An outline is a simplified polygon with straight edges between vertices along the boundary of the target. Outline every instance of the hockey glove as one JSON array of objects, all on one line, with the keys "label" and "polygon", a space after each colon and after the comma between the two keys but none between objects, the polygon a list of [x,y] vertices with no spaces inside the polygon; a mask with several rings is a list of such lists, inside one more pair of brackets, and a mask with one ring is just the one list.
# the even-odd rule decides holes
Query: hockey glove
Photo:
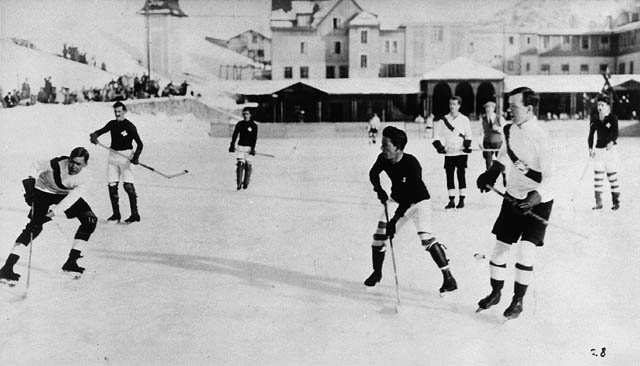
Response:
[{"label": "hockey glove", "polygon": [[463,150],[461,150],[465,153],[470,153],[472,152],[471,145],[472,141],[468,139],[464,139],[463,144]]},{"label": "hockey glove", "polygon": [[134,155],[130,160],[131,163],[135,165],[139,164],[139,159],[138,161],[139,157],[136,155]]},{"label": "hockey glove", "polygon": [[381,188],[378,189],[374,191],[377,193],[377,196],[381,203],[384,204],[388,201],[389,198],[386,192]]},{"label": "hockey glove", "polygon": [[93,144],[97,144],[98,142],[98,138],[97,134],[93,133],[91,133],[90,136],[90,142]]},{"label": "hockey glove", "polygon": [[29,177],[27,178],[22,180],[22,183],[25,191],[24,198],[27,205],[32,206],[33,200],[34,200],[36,179],[33,177]]},{"label": "hockey glove", "polygon": [[231,153],[235,152],[235,148],[233,144],[232,143],[229,147],[228,151]]},{"label": "hockey glove", "polygon": [[396,224],[397,220],[394,216],[386,225],[386,233],[387,237],[392,239],[394,236],[396,232]]},{"label": "hockey glove", "polygon": [[525,199],[521,200],[516,203],[516,208],[523,214],[530,212],[535,206],[541,203],[541,195],[535,190],[528,193],[527,197]]},{"label": "hockey glove", "polygon": [[252,148],[249,154],[252,156],[255,156],[256,154],[256,152],[254,148]]},{"label": "hockey glove", "polygon": [[435,148],[439,154],[444,154],[446,153],[446,149],[445,148],[439,140],[434,140],[432,144]]},{"label": "hockey glove", "polygon": [[477,186],[481,193],[487,192],[490,190],[487,185],[491,186],[495,185],[498,176],[504,171],[505,167],[501,163],[497,161],[493,161],[493,163],[489,169],[483,173],[478,176],[477,181]]}]

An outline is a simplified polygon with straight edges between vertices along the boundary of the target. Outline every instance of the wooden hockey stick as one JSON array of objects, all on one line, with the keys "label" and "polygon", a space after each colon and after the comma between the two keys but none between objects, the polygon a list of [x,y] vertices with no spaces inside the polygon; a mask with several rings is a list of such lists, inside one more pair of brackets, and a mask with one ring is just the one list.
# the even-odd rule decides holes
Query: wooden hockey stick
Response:
[{"label": "wooden hockey stick", "polygon": [[[589,239],[589,237],[583,234],[561,225],[556,224],[549,221],[530,211],[524,213],[530,216],[544,224],[546,226],[552,226],[565,231],[586,239]],[[493,191],[504,198],[508,202],[513,206],[516,206],[517,200],[507,195],[494,187],[490,185],[486,185],[487,188]]]},{"label": "wooden hockey stick", "polygon": [[[167,174],[157,170],[152,167],[142,163],[143,162],[138,162],[137,166],[138,165],[139,165],[157,174],[169,179],[189,173],[190,172],[186,169],[180,172],[172,174]],[[111,152],[130,160],[130,157],[99,142],[95,143]]]}]

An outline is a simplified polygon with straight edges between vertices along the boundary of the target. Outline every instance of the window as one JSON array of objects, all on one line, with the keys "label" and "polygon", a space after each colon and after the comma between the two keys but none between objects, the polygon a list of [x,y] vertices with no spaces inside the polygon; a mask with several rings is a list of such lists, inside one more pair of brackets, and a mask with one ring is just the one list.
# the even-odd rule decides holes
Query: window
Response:
[{"label": "window", "polygon": [[360,68],[367,68],[367,55],[360,55]]},{"label": "window", "polygon": [[434,26],[432,29],[432,41],[437,42],[442,42],[443,40],[443,27],[441,26]]},{"label": "window", "polygon": [[397,41],[393,41],[393,53],[398,53],[398,43]]},{"label": "window", "polygon": [[640,18],[638,13],[632,13],[631,16],[631,22],[637,22]]},{"label": "window", "polygon": [[331,79],[335,78],[335,66],[326,66],[326,77],[327,79]]},{"label": "window", "polygon": [[568,74],[570,71],[570,69],[569,64],[563,64],[562,63],[561,68],[562,73]]},{"label": "window", "polygon": [[264,57],[264,50],[262,49],[258,49],[257,52],[257,57],[262,58]]},{"label": "window", "polygon": [[254,44],[258,43],[258,35],[256,34],[252,34],[252,43]]},{"label": "window", "polygon": [[580,67],[580,72],[583,73],[589,73],[589,65],[587,64],[581,64]]},{"label": "window", "polygon": [[349,76],[349,69],[347,65],[341,65],[343,66],[339,66],[339,77],[342,78],[348,78]]},{"label": "window", "polygon": [[367,44],[368,38],[368,31],[366,30],[362,30],[360,34],[361,36],[361,43],[363,44]]},{"label": "window", "polygon": [[625,63],[621,63],[620,62],[619,67],[618,73],[621,74],[625,74]]},{"label": "window", "polygon": [[333,29],[338,29],[342,28],[342,19],[340,18],[334,17],[333,20]]},{"label": "window", "polygon": [[404,77],[405,75],[405,65],[403,64],[381,64],[380,72],[379,77]]},{"label": "window", "polygon": [[529,36],[527,36],[526,41],[527,45],[531,44],[531,37]]},{"label": "window", "polygon": [[508,40],[510,45],[513,45],[514,43],[514,38],[513,36],[509,36]]},{"label": "window", "polygon": [[385,53],[390,53],[390,41],[386,40],[388,41],[385,41]]},{"label": "window", "polygon": [[306,52],[305,42],[300,42],[300,52],[301,54],[305,54]]},{"label": "window", "polygon": [[550,36],[546,35],[544,35],[542,41],[543,39],[543,44],[542,48],[544,49],[548,49],[549,48],[550,40]]},{"label": "window", "polygon": [[582,36],[581,39],[581,50],[589,50],[590,47],[589,36]]},{"label": "window", "polygon": [[287,79],[291,79],[293,77],[292,72],[292,67],[284,67],[284,78]]},{"label": "window", "polygon": [[603,46],[608,46],[609,42],[609,36],[607,35],[602,35],[600,38],[600,45]]},{"label": "window", "polygon": [[541,64],[540,69],[541,73],[545,74],[549,74],[550,72],[550,65],[548,64]]},{"label": "window", "polygon": [[508,61],[507,64],[507,70],[509,71],[513,71],[514,69],[514,62],[512,61]]},{"label": "window", "polygon": [[525,67],[527,72],[531,71],[530,70],[530,64],[531,63],[527,62]]},{"label": "window", "polygon": [[306,66],[301,66],[300,69],[300,78],[309,78],[309,68]]},{"label": "window", "polygon": [[634,74],[634,61],[629,61],[629,74]]},{"label": "window", "polygon": [[334,53],[337,54],[341,54],[341,42],[335,42],[334,45]]}]

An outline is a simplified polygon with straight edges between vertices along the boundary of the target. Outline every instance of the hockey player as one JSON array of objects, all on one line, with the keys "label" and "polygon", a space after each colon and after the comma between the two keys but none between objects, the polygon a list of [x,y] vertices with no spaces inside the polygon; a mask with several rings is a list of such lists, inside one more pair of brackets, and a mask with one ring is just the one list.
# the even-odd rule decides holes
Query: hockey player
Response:
[{"label": "hockey player", "polygon": [[533,276],[534,256],[537,247],[543,246],[546,227],[544,223],[529,214],[532,213],[546,220],[550,217],[553,201],[549,190],[551,170],[551,148],[549,137],[535,116],[539,98],[531,88],[521,87],[509,92],[509,103],[514,122],[505,126],[504,131],[505,142],[492,166],[478,177],[477,185],[481,192],[489,191],[488,186],[493,186],[501,173],[505,170],[505,166],[510,166],[505,196],[498,216],[491,232],[497,237],[490,259],[490,275],[491,293],[480,301],[478,311],[486,309],[499,303],[506,273],[508,254],[513,245],[517,243],[517,253],[515,267],[514,295],[511,303],[504,312],[506,318],[517,318],[523,309],[523,298]]},{"label": "hockey player", "polygon": [[[394,212],[387,225],[385,212],[383,212],[373,236],[372,253],[373,273],[363,282],[367,287],[375,286],[381,279],[387,239],[394,236],[397,228],[401,228],[410,218],[414,222],[418,235],[425,250],[428,251],[443,275],[444,280],[439,292],[443,293],[457,290],[457,284],[449,268],[449,262],[444,251],[444,246],[438,242],[434,236],[431,221],[431,214],[430,195],[422,179],[422,170],[417,158],[403,151],[407,142],[407,136],[405,132],[389,125],[382,131],[381,152],[368,174],[379,200]],[[380,175],[383,171],[388,175],[391,181],[391,200],[382,187],[380,181]]]},{"label": "hockey player", "polygon": [[[609,96],[601,95],[597,99],[597,115],[593,115],[591,119],[588,140],[589,154],[593,159],[595,199],[596,203],[593,209],[598,210],[603,209],[602,198],[604,187],[605,173],[610,185],[613,205],[611,210],[618,210],[620,206],[620,189],[618,181],[618,158],[616,145],[618,136],[618,121],[617,116],[611,113]],[[597,137],[594,150],[594,136],[597,131]]]},{"label": "hockey player", "polygon": [[[242,112],[244,118],[236,124],[228,151],[231,153],[236,152],[237,163],[236,164],[236,190],[247,189],[249,184],[252,170],[251,157],[255,155],[255,147],[257,140],[258,127],[256,123],[252,118],[251,108],[245,107]],[[235,146],[236,139],[238,139],[238,147]]]},{"label": "hockey player", "polygon": [[[119,222],[121,217],[119,206],[118,184],[121,179],[123,182],[123,187],[129,198],[131,214],[125,221],[127,223],[140,222],[140,217],[137,204],[137,196],[134,184],[134,177],[131,164],[138,165],[138,160],[143,148],[143,144],[134,124],[124,117],[127,111],[126,105],[119,101],[113,104],[114,113],[116,118],[110,121],[103,127],[90,134],[90,141],[94,144],[98,143],[98,137],[110,131],[111,141],[110,147],[113,151],[109,154],[107,170],[108,189],[113,213],[106,221]],[[136,148],[133,152],[133,140],[136,144]],[[128,159],[120,154],[132,157]]]},{"label": "hockey player", "polygon": [[369,142],[373,144],[377,143],[376,142],[377,137],[381,124],[380,118],[378,117],[377,113],[374,113],[372,117],[370,118],[368,128],[368,135],[370,140]]},{"label": "hockey player", "polygon": [[77,218],[80,222],[67,260],[61,268],[65,271],[80,274],[85,270],[77,264],[77,260],[82,257],[82,249],[96,227],[97,219],[90,207],[82,197],[85,193],[89,177],[85,168],[89,160],[89,152],[83,147],[77,147],[72,150],[69,156],[63,156],[35,163],[37,178],[28,178],[23,181],[25,188],[25,200],[31,208],[29,215],[30,220],[16,240],[13,248],[4,265],[0,270],[0,279],[10,282],[18,281],[21,276],[12,269],[22,255],[24,256],[28,245],[41,233],[44,224],[53,218],[64,213],[68,219]]},{"label": "hockey player", "polygon": [[[490,169],[494,157],[498,155],[496,150],[501,147],[503,139],[502,133],[502,129],[505,124],[504,118],[495,112],[496,103],[495,102],[495,98],[490,98],[483,106],[486,112],[482,115],[481,120],[483,131],[483,148],[488,149],[493,151],[483,151],[482,154],[485,161],[486,169]],[[506,173],[502,172],[503,184],[506,187]]]},{"label": "hockey player", "polygon": [[[471,151],[471,139],[472,133],[469,120],[466,116],[459,112],[462,100],[460,96],[452,96],[449,101],[450,113],[444,116],[440,127],[432,144],[440,154],[445,154],[444,161],[444,167],[446,174],[447,185],[449,201],[444,209],[464,208],[464,203],[466,191],[466,180],[465,171],[467,167],[468,155]],[[456,193],[454,175],[457,171],[458,189],[459,200],[456,207],[455,200]]]}]

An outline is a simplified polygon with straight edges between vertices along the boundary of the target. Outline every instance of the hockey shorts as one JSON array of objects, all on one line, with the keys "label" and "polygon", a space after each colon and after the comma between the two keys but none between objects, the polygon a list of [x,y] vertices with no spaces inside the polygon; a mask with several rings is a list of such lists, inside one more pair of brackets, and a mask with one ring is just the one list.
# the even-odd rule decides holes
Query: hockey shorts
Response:
[{"label": "hockey shorts", "polygon": [[[546,229],[546,225],[539,220],[528,214],[523,214],[504,198],[499,215],[493,227],[492,233],[496,235],[496,239],[507,244],[512,244],[520,240],[528,241],[533,243],[537,246],[543,246]],[[547,202],[541,203],[533,208],[531,212],[548,221],[552,210],[553,200]]]},{"label": "hockey shorts", "polygon": [[[121,151],[115,152],[110,152],[108,159],[107,172],[107,179],[109,183],[117,182],[122,181],[128,183],[134,183],[134,178],[130,160],[129,159],[133,154],[133,150],[125,150]],[[126,155],[122,156],[120,154]],[[126,156],[130,157],[129,158],[125,157]]]}]

